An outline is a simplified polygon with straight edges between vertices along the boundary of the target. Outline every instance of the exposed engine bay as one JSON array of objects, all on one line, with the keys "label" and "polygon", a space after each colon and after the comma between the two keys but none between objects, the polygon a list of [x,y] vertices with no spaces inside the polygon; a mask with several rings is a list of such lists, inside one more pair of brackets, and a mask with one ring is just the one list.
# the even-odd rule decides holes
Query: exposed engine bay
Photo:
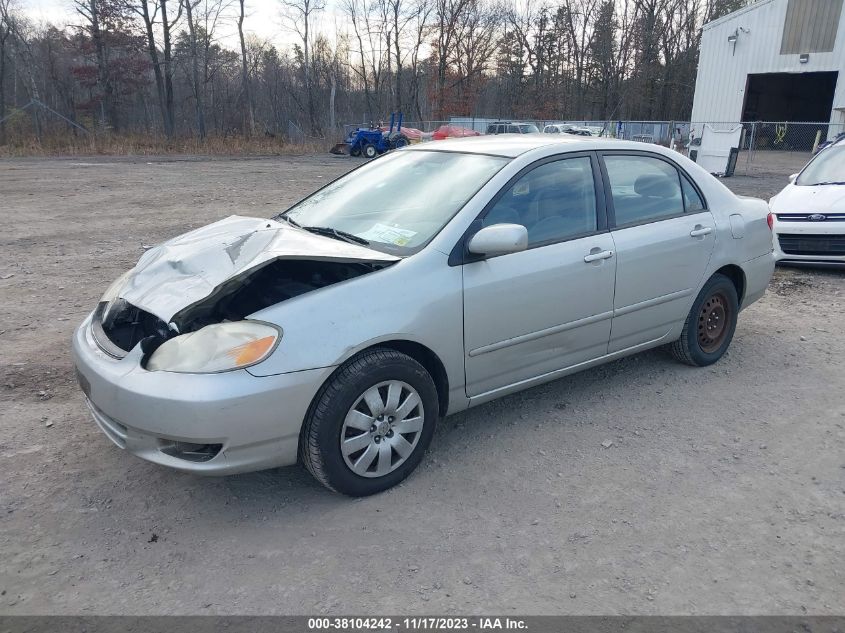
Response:
[{"label": "exposed engine bay", "polygon": [[238,321],[260,310],[304,294],[384,268],[394,262],[343,262],[324,260],[277,259],[249,272],[246,276],[226,281],[207,297],[175,314],[170,324],[122,299],[100,304],[94,314],[93,335],[102,349],[113,356],[122,357],[142,341],[145,354],[150,354],[166,340],[180,334],[196,331],[207,325],[229,321]]}]

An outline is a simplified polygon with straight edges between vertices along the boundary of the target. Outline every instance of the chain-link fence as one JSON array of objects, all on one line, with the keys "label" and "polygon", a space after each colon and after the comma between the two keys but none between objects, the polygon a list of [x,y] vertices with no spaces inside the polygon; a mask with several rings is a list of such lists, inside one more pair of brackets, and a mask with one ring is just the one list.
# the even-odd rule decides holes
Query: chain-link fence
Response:
[{"label": "chain-link fence", "polygon": [[682,137],[682,146],[687,154],[695,154],[696,147],[708,147],[707,135],[730,134],[732,138],[731,147],[736,147],[738,152],[734,174],[738,175],[757,176],[787,175],[798,172],[818,150],[845,133],[845,124],[836,124],[825,122],[719,122],[697,123],[689,123],[689,133]]},{"label": "chain-link fence", "polygon": [[[610,137],[662,145],[697,158],[700,152],[706,152],[714,136],[725,136],[730,146],[724,150],[727,156],[729,147],[735,147],[737,152],[733,174],[745,176],[770,176],[785,177],[800,170],[819,148],[845,133],[845,125],[822,122],[700,122],[678,121],[616,121],[582,120],[520,119],[486,117],[456,117],[445,120],[407,121],[402,124],[413,142],[425,142],[439,138],[504,131],[518,131],[501,126],[518,126],[520,131],[535,131],[532,125],[541,133],[549,126],[570,126],[597,137]],[[389,123],[376,121],[386,128]]]}]

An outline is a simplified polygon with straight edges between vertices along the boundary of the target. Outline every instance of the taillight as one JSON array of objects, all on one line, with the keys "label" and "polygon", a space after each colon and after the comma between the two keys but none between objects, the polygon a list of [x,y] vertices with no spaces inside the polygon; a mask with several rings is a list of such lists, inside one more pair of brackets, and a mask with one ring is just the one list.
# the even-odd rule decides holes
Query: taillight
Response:
[{"label": "taillight", "polygon": [[774,218],[773,213],[769,212],[767,216],[767,223],[770,230],[774,230],[773,229]]}]

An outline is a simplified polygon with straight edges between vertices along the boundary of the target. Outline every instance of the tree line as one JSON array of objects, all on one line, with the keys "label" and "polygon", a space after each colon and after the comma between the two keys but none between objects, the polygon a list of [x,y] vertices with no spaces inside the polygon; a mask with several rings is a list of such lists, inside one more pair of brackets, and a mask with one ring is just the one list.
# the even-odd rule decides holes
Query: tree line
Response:
[{"label": "tree line", "polygon": [[[163,138],[335,136],[341,123],[383,120],[390,111],[404,111],[406,121],[443,120],[455,115],[570,120],[684,120],[690,116],[702,24],[740,7],[745,0],[337,0],[329,12],[325,0],[276,0],[288,47],[250,33],[251,0],[68,0],[76,17],[67,24],[33,23],[14,0],[0,0],[0,120],[0,144],[6,143],[17,129],[40,135],[58,132],[150,135]],[[335,23],[326,27],[329,14]]]}]

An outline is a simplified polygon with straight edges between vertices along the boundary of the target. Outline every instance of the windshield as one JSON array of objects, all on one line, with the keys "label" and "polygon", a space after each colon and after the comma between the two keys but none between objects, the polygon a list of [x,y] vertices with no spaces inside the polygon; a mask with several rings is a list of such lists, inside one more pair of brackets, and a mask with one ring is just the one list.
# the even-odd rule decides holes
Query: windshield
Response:
[{"label": "windshield", "polygon": [[401,151],[386,155],[368,163],[333,182],[292,207],[279,216],[290,220],[303,227],[324,227],[351,234],[369,242],[370,248],[399,255],[408,255],[420,249],[442,229],[462,207],[509,159],[495,156],[435,151]]},{"label": "windshield", "polygon": [[539,129],[536,125],[532,124],[523,124],[519,126],[522,133],[539,133]]},{"label": "windshield", "polygon": [[845,144],[840,142],[821,151],[804,169],[796,180],[795,184],[809,186],[830,183],[845,184]]}]

